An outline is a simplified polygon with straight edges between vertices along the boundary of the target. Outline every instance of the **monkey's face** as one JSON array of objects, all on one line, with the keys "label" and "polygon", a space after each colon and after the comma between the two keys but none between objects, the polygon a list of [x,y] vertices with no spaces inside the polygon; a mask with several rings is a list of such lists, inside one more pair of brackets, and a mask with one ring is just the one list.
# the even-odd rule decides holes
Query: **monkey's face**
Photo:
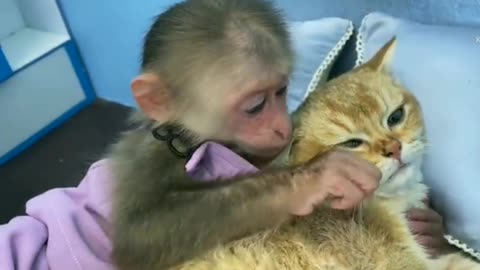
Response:
[{"label": "monkey's face", "polygon": [[[195,84],[191,85],[185,94],[172,97],[169,90],[156,74],[144,74],[138,77],[132,84],[132,89],[138,105],[146,115],[160,123],[171,121],[179,123],[196,134],[201,141],[216,141],[237,147],[242,152],[251,156],[266,158],[273,158],[288,146],[292,136],[292,123],[287,108],[286,96],[288,71],[273,71],[268,72],[253,72],[248,76],[229,76],[213,81],[209,78],[219,78],[213,75],[194,80]],[[245,77],[254,79],[244,80]]]},{"label": "monkey's face", "polygon": [[[214,140],[234,146],[243,152],[252,156],[270,158],[275,156],[287,147],[292,135],[292,122],[288,112],[286,99],[287,85],[286,76],[269,76],[265,78],[236,83],[231,80],[223,84],[217,82],[217,87],[210,87],[211,95],[207,96],[198,95],[186,106],[180,121],[189,129],[193,131],[205,140]],[[198,91],[194,92],[203,93]]]},{"label": "monkey's face", "polygon": [[254,90],[240,98],[236,104],[230,108],[230,112],[231,117],[226,121],[226,131],[230,131],[230,136],[235,144],[248,154],[261,157],[273,157],[283,150],[289,144],[292,134],[292,124],[290,116],[287,109],[286,96],[287,87],[285,83],[280,83],[261,90]]}]

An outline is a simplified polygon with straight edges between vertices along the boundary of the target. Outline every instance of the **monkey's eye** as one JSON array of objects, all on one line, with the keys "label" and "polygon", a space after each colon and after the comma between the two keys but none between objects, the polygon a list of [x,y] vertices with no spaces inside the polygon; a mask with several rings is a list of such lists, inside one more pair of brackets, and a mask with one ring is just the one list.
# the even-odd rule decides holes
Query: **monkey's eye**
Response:
[{"label": "monkey's eye", "polygon": [[401,106],[392,113],[389,117],[387,121],[387,123],[390,128],[395,126],[401,123],[404,119],[405,115],[405,111],[403,106]]},{"label": "monkey's eye", "polygon": [[264,108],[267,100],[265,96],[261,96],[254,104],[254,105],[250,107],[250,108],[246,110],[246,113],[250,115],[255,115],[261,112]]},{"label": "monkey's eye", "polygon": [[284,96],[286,94],[287,90],[287,86],[286,86],[282,88],[276,92],[276,95],[279,96]]},{"label": "monkey's eye", "polygon": [[364,143],[364,141],[360,139],[350,139],[350,140],[340,143],[339,146],[352,149],[356,148],[360,146]]}]

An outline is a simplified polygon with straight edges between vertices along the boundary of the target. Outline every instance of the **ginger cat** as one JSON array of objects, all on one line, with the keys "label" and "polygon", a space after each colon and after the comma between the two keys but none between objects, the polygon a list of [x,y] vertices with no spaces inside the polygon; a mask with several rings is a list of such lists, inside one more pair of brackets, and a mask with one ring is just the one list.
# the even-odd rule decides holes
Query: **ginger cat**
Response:
[{"label": "ginger cat", "polygon": [[323,206],[309,216],[296,219],[273,230],[266,231],[220,247],[175,269],[182,270],[239,270],[250,269],[273,270],[302,270],[306,269],[325,270],[437,270],[448,269],[469,270],[480,269],[480,265],[460,254],[447,255],[434,260],[428,258],[422,247],[417,244],[409,230],[404,212],[412,207],[422,207],[422,201],[426,196],[427,188],[422,182],[421,164],[426,145],[426,139],[421,110],[415,97],[394,81],[386,71],[395,49],[395,40],[392,40],[380,50],[372,60],[350,72],[331,81],[311,94],[295,115],[297,126],[289,156],[289,164],[302,164],[333,148],[339,148],[356,153],[376,165],[382,172],[382,179],[374,197],[355,211],[338,211]]}]

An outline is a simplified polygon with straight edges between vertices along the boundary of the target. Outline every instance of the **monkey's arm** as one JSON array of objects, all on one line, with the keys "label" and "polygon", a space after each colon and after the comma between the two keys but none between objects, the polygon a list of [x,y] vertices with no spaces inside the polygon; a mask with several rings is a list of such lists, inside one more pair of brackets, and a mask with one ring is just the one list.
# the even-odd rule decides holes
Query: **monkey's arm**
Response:
[{"label": "monkey's arm", "polygon": [[156,206],[138,205],[140,209],[150,208],[142,213],[142,217],[136,217],[131,219],[122,230],[124,235],[117,237],[115,257],[124,265],[130,266],[136,269],[144,269],[139,264],[149,269],[164,269],[190,259],[222,243],[277,225],[289,218],[288,210],[281,206],[282,200],[278,194],[284,194],[288,192],[276,192],[279,188],[287,191],[290,184],[291,172],[279,172],[268,175],[256,175],[217,184],[210,183],[199,189],[195,187],[188,190],[184,188],[172,189],[164,194],[157,202]]}]

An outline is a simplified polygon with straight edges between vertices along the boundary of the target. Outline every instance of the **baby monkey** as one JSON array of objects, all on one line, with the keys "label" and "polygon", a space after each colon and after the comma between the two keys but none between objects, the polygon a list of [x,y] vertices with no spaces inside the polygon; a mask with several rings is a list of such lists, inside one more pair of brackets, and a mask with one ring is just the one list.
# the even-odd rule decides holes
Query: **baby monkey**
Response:
[{"label": "baby monkey", "polygon": [[[133,80],[131,88],[140,111],[134,118],[138,128],[125,133],[118,143],[113,146],[110,153],[116,184],[113,213],[113,259],[119,269],[166,269],[198,256],[218,245],[276,226],[294,216],[310,214],[316,206],[328,198],[332,209],[352,209],[376,189],[381,176],[376,167],[345,152],[331,152],[315,159],[308,164],[282,169],[264,168],[289,145],[292,135],[292,123],[286,106],[286,90],[294,59],[285,23],[281,14],[270,2],[262,0],[189,0],[173,6],[157,18],[146,37],[143,51],[142,74]],[[185,165],[195,148],[204,141],[214,141],[227,146],[263,170],[259,173],[239,176],[227,181],[197,182],[185,172]]]}]

